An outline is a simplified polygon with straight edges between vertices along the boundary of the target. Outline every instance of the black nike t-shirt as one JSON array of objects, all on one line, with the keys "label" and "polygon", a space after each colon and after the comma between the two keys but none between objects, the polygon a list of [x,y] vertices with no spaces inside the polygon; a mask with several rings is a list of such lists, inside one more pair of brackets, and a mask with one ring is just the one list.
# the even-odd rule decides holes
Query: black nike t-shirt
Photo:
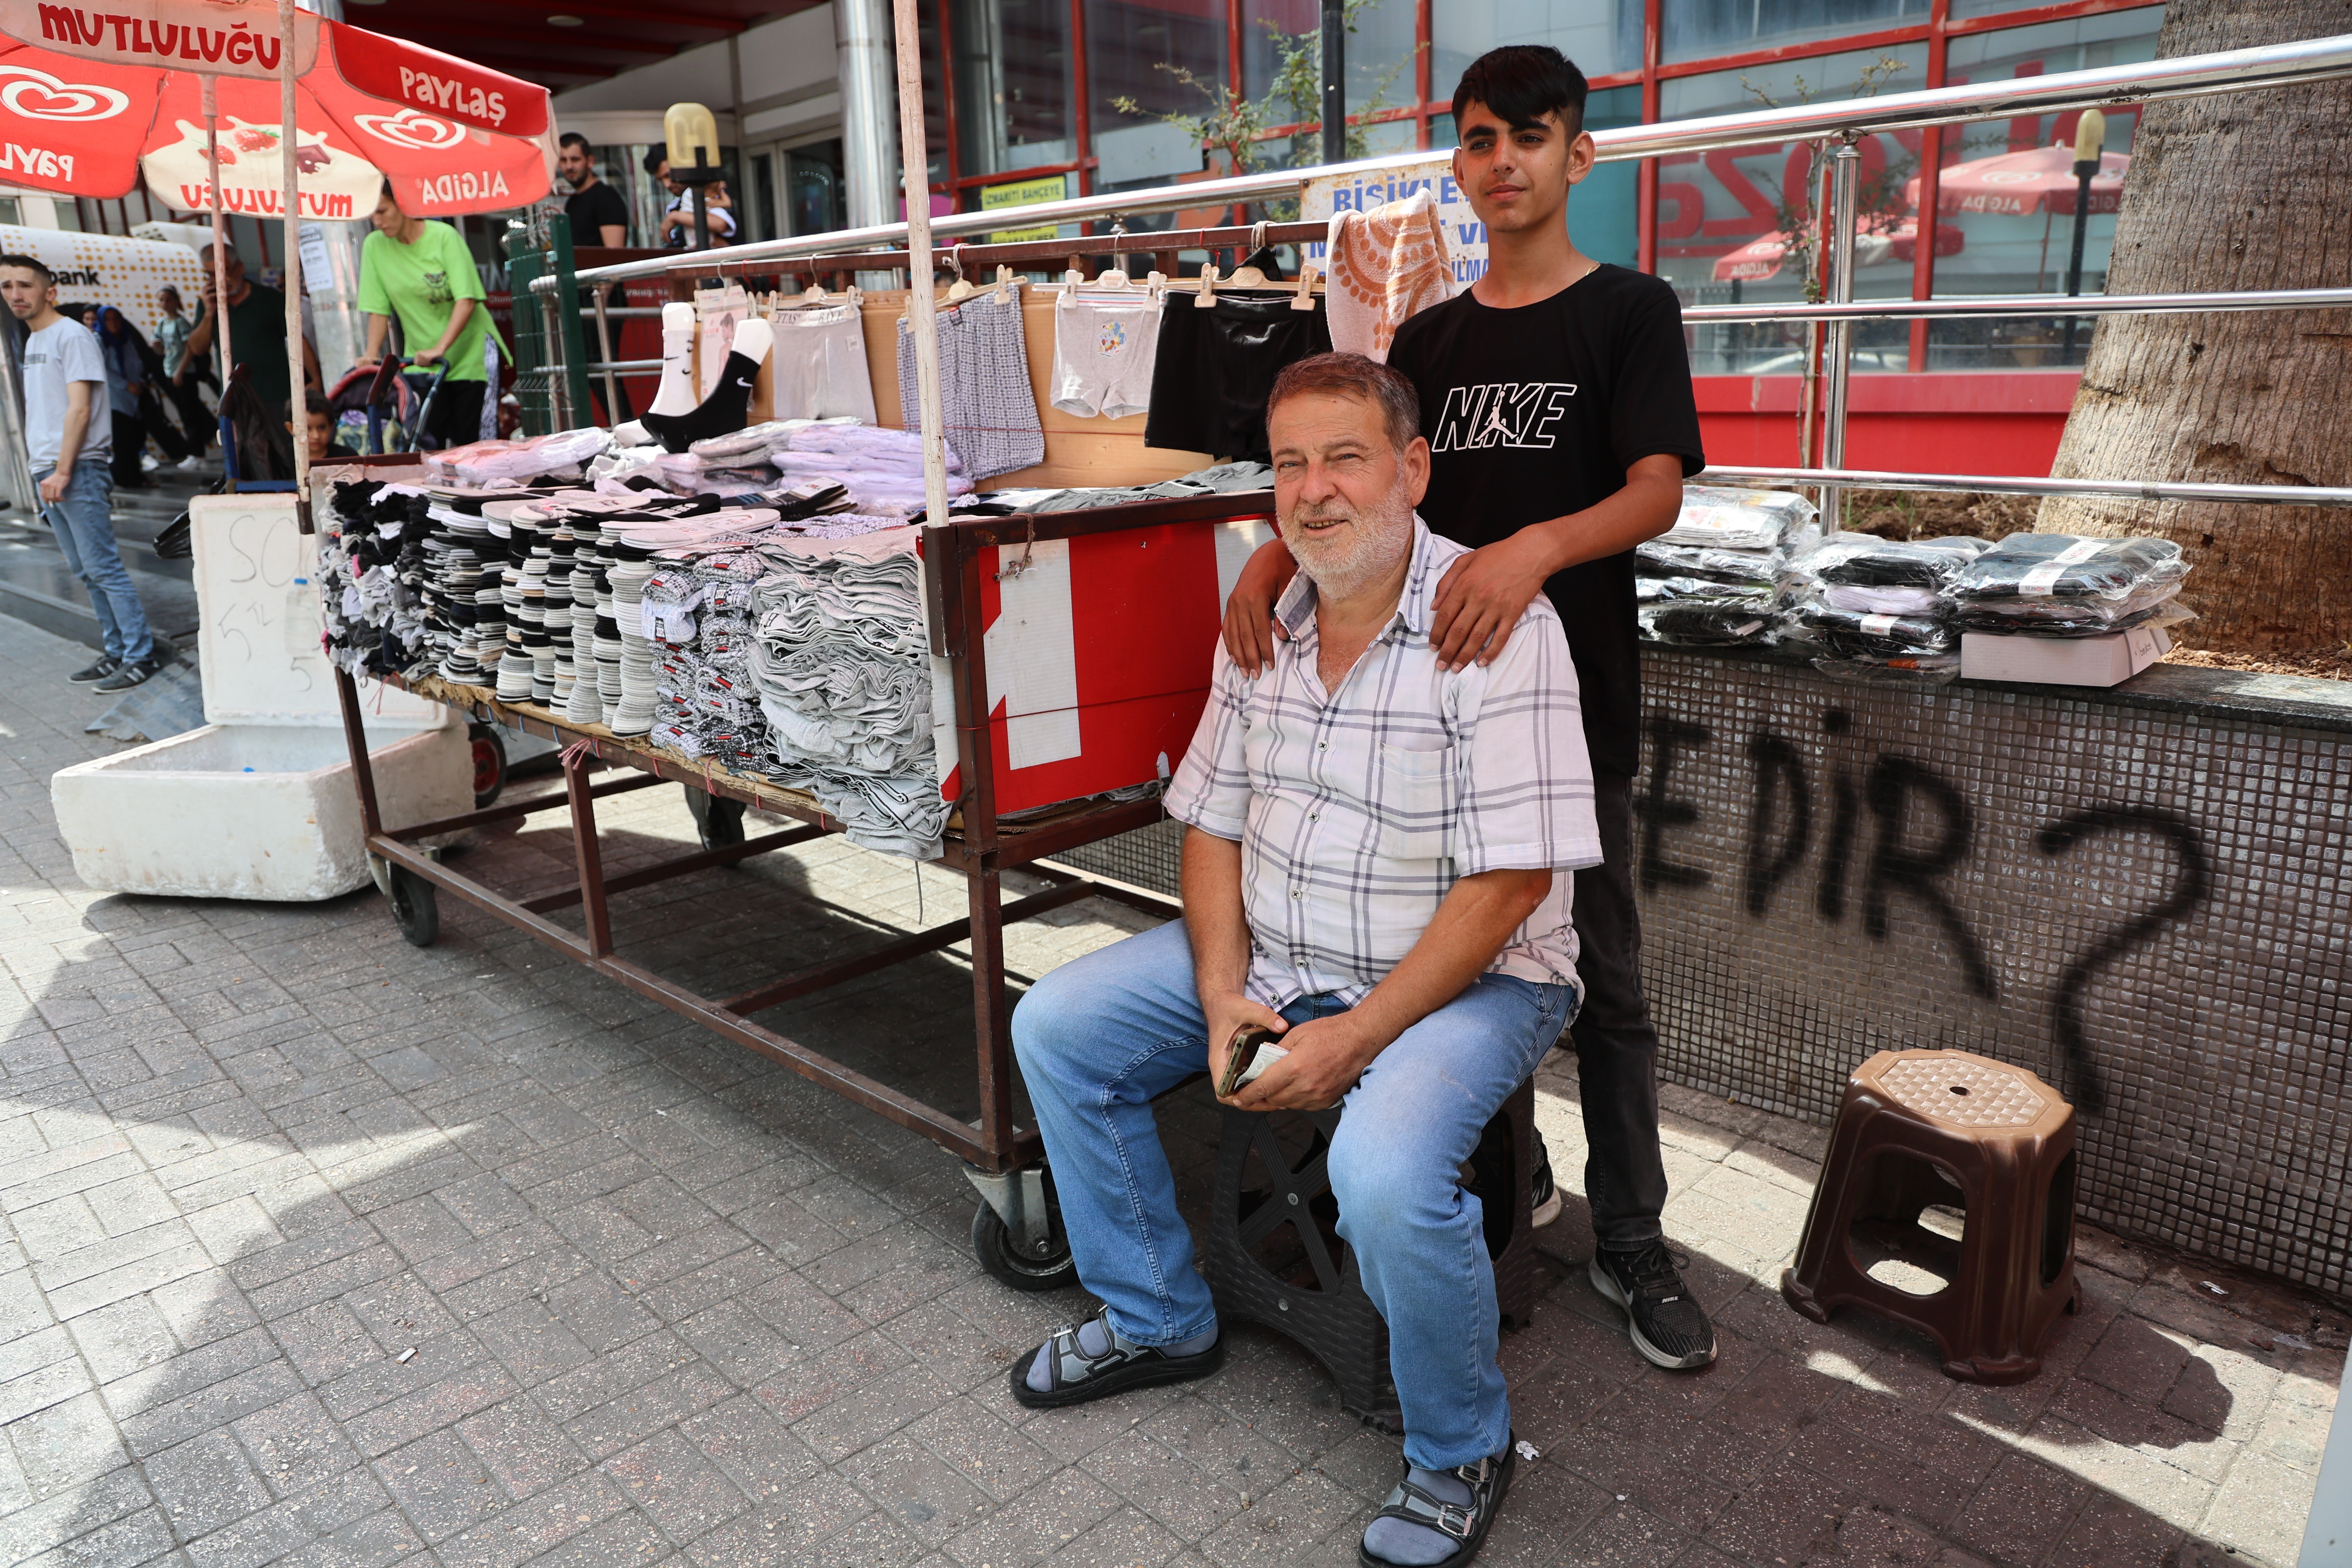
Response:
[{"label": "black nike t-shirt", "polygon": [[[1434,531],[1474,549],[1498,542],[1528,525],[1589,509],[1622,488],[1628,468],[1645,456],[1680,457],[1686,478],[1705,466],[1678,300],[1668,283],[1646,274],[1605,264],[1560,292],[1537,304],[1505,310],[1483,305],[1469,291],[1410,319],[1399,328],[1387,362],[1414,383],[1432,453],[1432,477],[1420,513]],[[1629,552],[1557,573],[1545,586],[1563,622],[1578,676],[1589,750],[1595,772],[1632,776],[1639,764],[1639,670],[1633,553]]]}]

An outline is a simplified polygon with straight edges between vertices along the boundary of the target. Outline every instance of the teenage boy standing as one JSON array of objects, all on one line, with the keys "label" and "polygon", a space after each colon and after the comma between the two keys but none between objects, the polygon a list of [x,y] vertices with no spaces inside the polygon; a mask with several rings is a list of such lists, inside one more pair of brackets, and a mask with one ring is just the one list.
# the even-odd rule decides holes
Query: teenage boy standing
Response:
[{"label": "teenage boy standing", "polygon": [[[1582,256],[1565,223],[1570,189],[1592,169],[1596,146],[1582,128],[1587,80],[1563,55],[1545,45],[1490,50],[1463,74],[1453,102],[1459,140],[1452,173],[1488,232],[1488,269],[1467,291],[1402,323],[1387,361],[1415,384],[1433,468],[1421,513],[1433,531],[1473,548],[1445,576],[1434,605],[1430,637],[1451,667],[1490,662],[1536,593],[1547,593],[1563,622],[1580,685],[1604,864],[1575,872],[1573,909],[1585,1002],[1572,1027],[1589,1151],[1585,1186],[1599,1248],[1589,1270],[1596,1290],[1625,1310],[1633,1345],[1655,1365],[1688,1370],[1715,1360],[1715,1332],[1663,1240],[1661,1213],[1667,1191],[1659,1145],[1655,1039],[1637,968],[1639,927],[1633,889],[1632,783],[1639,764],[1639,676],[1633,548],[1674,526],[1684,479],[1705,466],[1677,299],[1664,281]],[[1228,604],[1224,639],[1234,660],[1253,674],[1271,660],[1271,605],[1295,568],[1278,540],[1254,557]]]},{"label": "teenage boy standing", "polygon": [[23,384],[28,454],[39,508],[51,526],[70,571],[84,583],[101,630],[104,657],[68,679],[110,694],[139,686],[162,668],[142,603],[119,552],[110,520],[112,425],[106,400],[107,374],[99,345],[89,329],[58,311],[54,276],[43,262],[27,255],[0,255],[0,296],[29,333],[23,346]]}]

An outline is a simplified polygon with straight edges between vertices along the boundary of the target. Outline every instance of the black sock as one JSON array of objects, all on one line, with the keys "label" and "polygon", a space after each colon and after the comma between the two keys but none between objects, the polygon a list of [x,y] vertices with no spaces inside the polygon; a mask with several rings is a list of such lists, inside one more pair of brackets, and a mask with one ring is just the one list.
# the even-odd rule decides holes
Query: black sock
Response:
[{"label": "black sock", "polygon": [[678,416],[663,416],[647,413],[640,420],[669,453],[685,453],[693,442],[741,430],[747,425],[749,403],[760,363],[740,353],[730,352],[716,388],[692,412]]}]

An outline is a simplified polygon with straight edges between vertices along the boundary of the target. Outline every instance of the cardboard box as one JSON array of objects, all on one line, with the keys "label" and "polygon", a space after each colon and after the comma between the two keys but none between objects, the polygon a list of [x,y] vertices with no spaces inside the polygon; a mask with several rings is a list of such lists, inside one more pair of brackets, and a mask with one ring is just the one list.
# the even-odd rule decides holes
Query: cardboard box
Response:
[{"label": "cardboard box", "polygon": [[2113,687],[2158,661],[2172,645],[2163,629],[2144,626],[2100,637],[2065,637],[1969,632],[1963,634],[1960,674],[1963,679],[2100,687]]}]

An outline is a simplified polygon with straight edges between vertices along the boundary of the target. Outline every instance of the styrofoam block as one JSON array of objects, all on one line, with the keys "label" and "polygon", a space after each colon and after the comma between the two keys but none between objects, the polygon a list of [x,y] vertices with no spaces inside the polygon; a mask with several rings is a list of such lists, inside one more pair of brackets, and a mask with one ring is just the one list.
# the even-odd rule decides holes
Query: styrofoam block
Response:
[{"label": "styrofoam block", "polygon": [[[81,881],[97,890],[152,895],[308,901],[337,897],[369,881],[356,785],[341,731],[294,726],[210,726],[60,771],[50,780],[54,812]],[[371,729],[371,757],[383,822],[394,828],[468,811],[473,804],[473,761],[466,727],[445,710],[443,725],[422,732]]]}]

